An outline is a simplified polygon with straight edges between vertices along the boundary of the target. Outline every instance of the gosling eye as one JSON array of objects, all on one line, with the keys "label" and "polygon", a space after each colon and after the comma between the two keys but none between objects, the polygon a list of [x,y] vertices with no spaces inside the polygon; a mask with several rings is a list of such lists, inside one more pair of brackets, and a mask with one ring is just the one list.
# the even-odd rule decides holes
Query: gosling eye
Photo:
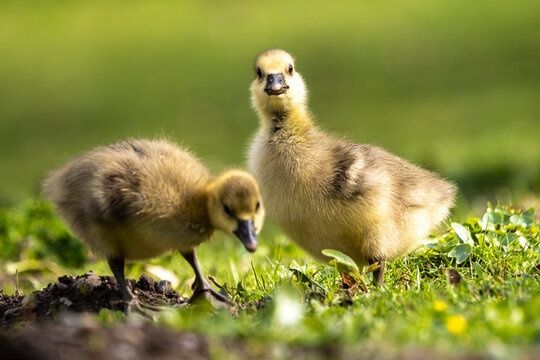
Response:
[{"label": "gosling eye", "polygon": [[260,203],[259,200],[256,204],[256,206],[255,211],[258,212],[260,208]]},{"label": "gosling eye", "polygon": [[289,75],[292,75],[294,69],[292,64],[289,64],[288,68],[287,72],[288,70]]},{"label": "gosling eye", "polygon": [[223,209],[224,211],[229,217],[234,218],[234,216],[232,210],[227,205],[223,205]]},{"label": "gosling eye", "polygon": [[263,75],[262,71],[258,66],[256,69],[257,78],[260,79],[262,79]]}]

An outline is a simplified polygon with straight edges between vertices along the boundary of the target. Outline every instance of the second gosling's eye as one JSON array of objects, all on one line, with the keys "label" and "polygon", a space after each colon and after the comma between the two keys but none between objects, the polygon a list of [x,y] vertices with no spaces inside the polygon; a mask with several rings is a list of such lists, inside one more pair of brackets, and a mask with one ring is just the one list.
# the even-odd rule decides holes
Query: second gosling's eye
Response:
[{"label": "second gosling's eye", "polygon": [[258,78],[258,79],[262,79],[263,75],[262,71],[258,66],[256,69],[256,74]]},{"label": "second gosling's eye", "polygon": [[287,72],[288,70],[289,75],[293,75],[292,74],[294,70],[293,65],[291,64],[289,64],[288,68]]},{"label": "second gosling's eye", "polygon": [[232,218],[234,217],[232,210],[227,205],[223,205],[223,209],[226,214]]},{"label": "second gosling's eye", "polygon": [[258,212],[260,208],[260,203],[259,200],[256,204],[256,206],[255,211]]}]

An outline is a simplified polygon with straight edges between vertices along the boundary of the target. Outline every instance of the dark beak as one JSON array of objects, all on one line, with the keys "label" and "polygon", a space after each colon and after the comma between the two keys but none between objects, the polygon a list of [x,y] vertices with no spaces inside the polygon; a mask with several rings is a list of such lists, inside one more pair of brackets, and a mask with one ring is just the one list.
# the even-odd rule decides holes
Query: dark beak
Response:
[{"label": "dark beak", "polygon": [[285,80],[283,76],[284,75],[280,73],[278,74],[268,74],[267,77],[267,81],[265,89],[265,92],[269,95],[279,95],[285,93],[289,87],[286,85]]},{"label": "dark beak", "polygon": [[234,232],[234,233],[244,245],[247,251],[252,252],[256,251],[257,245],[257,241],[254,226],[252,220],[239,220],[237,229]]}]

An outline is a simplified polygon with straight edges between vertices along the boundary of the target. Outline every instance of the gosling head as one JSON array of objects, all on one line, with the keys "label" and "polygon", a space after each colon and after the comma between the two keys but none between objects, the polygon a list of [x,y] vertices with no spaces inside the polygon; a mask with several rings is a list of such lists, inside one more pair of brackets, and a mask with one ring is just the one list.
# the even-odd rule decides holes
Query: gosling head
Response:
[{"label": "gosling head", "polygon": [[262,227],[264,219],[264,210],[258,186],[256,180],[249,174],[243,171],[233,170],[224,173],[210,184],[207,205],[210,221],[215,228],[236,236],[244,245],[247,250],[251,252],[255,252],[257,245],[257,240],[256,238]]},{"label": "gosling head", "polygon": [[262,53],[256,58],[254,67],[255,77],[251,85],[251,97],[253,106],[258,112],[271,115],[277,113],[283,113],[294,107],[304,107],[307,99],[307,91],[302,77],[296,70],[294,60],[292,56],[284,50],[276,49],[272,49]]}]

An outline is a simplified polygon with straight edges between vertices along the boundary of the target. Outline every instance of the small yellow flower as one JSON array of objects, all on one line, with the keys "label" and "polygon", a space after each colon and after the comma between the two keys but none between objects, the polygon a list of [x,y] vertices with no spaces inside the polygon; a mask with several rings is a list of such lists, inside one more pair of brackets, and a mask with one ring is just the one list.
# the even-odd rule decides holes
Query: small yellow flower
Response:
[{"label": "small yellow flower", "polygon": [[451,334],[456,335],[460,335],[466,330],[467,326],[467,321],[463,316],[459,315],[451,315],[446,318],[445,324],[447,329]]},{"label": "small yellow flower", "polygon": [[443,312],[447,310],[448,306],[444,301],[440,300],[435,300],[433,303],[433,309],[438,312]]}]

